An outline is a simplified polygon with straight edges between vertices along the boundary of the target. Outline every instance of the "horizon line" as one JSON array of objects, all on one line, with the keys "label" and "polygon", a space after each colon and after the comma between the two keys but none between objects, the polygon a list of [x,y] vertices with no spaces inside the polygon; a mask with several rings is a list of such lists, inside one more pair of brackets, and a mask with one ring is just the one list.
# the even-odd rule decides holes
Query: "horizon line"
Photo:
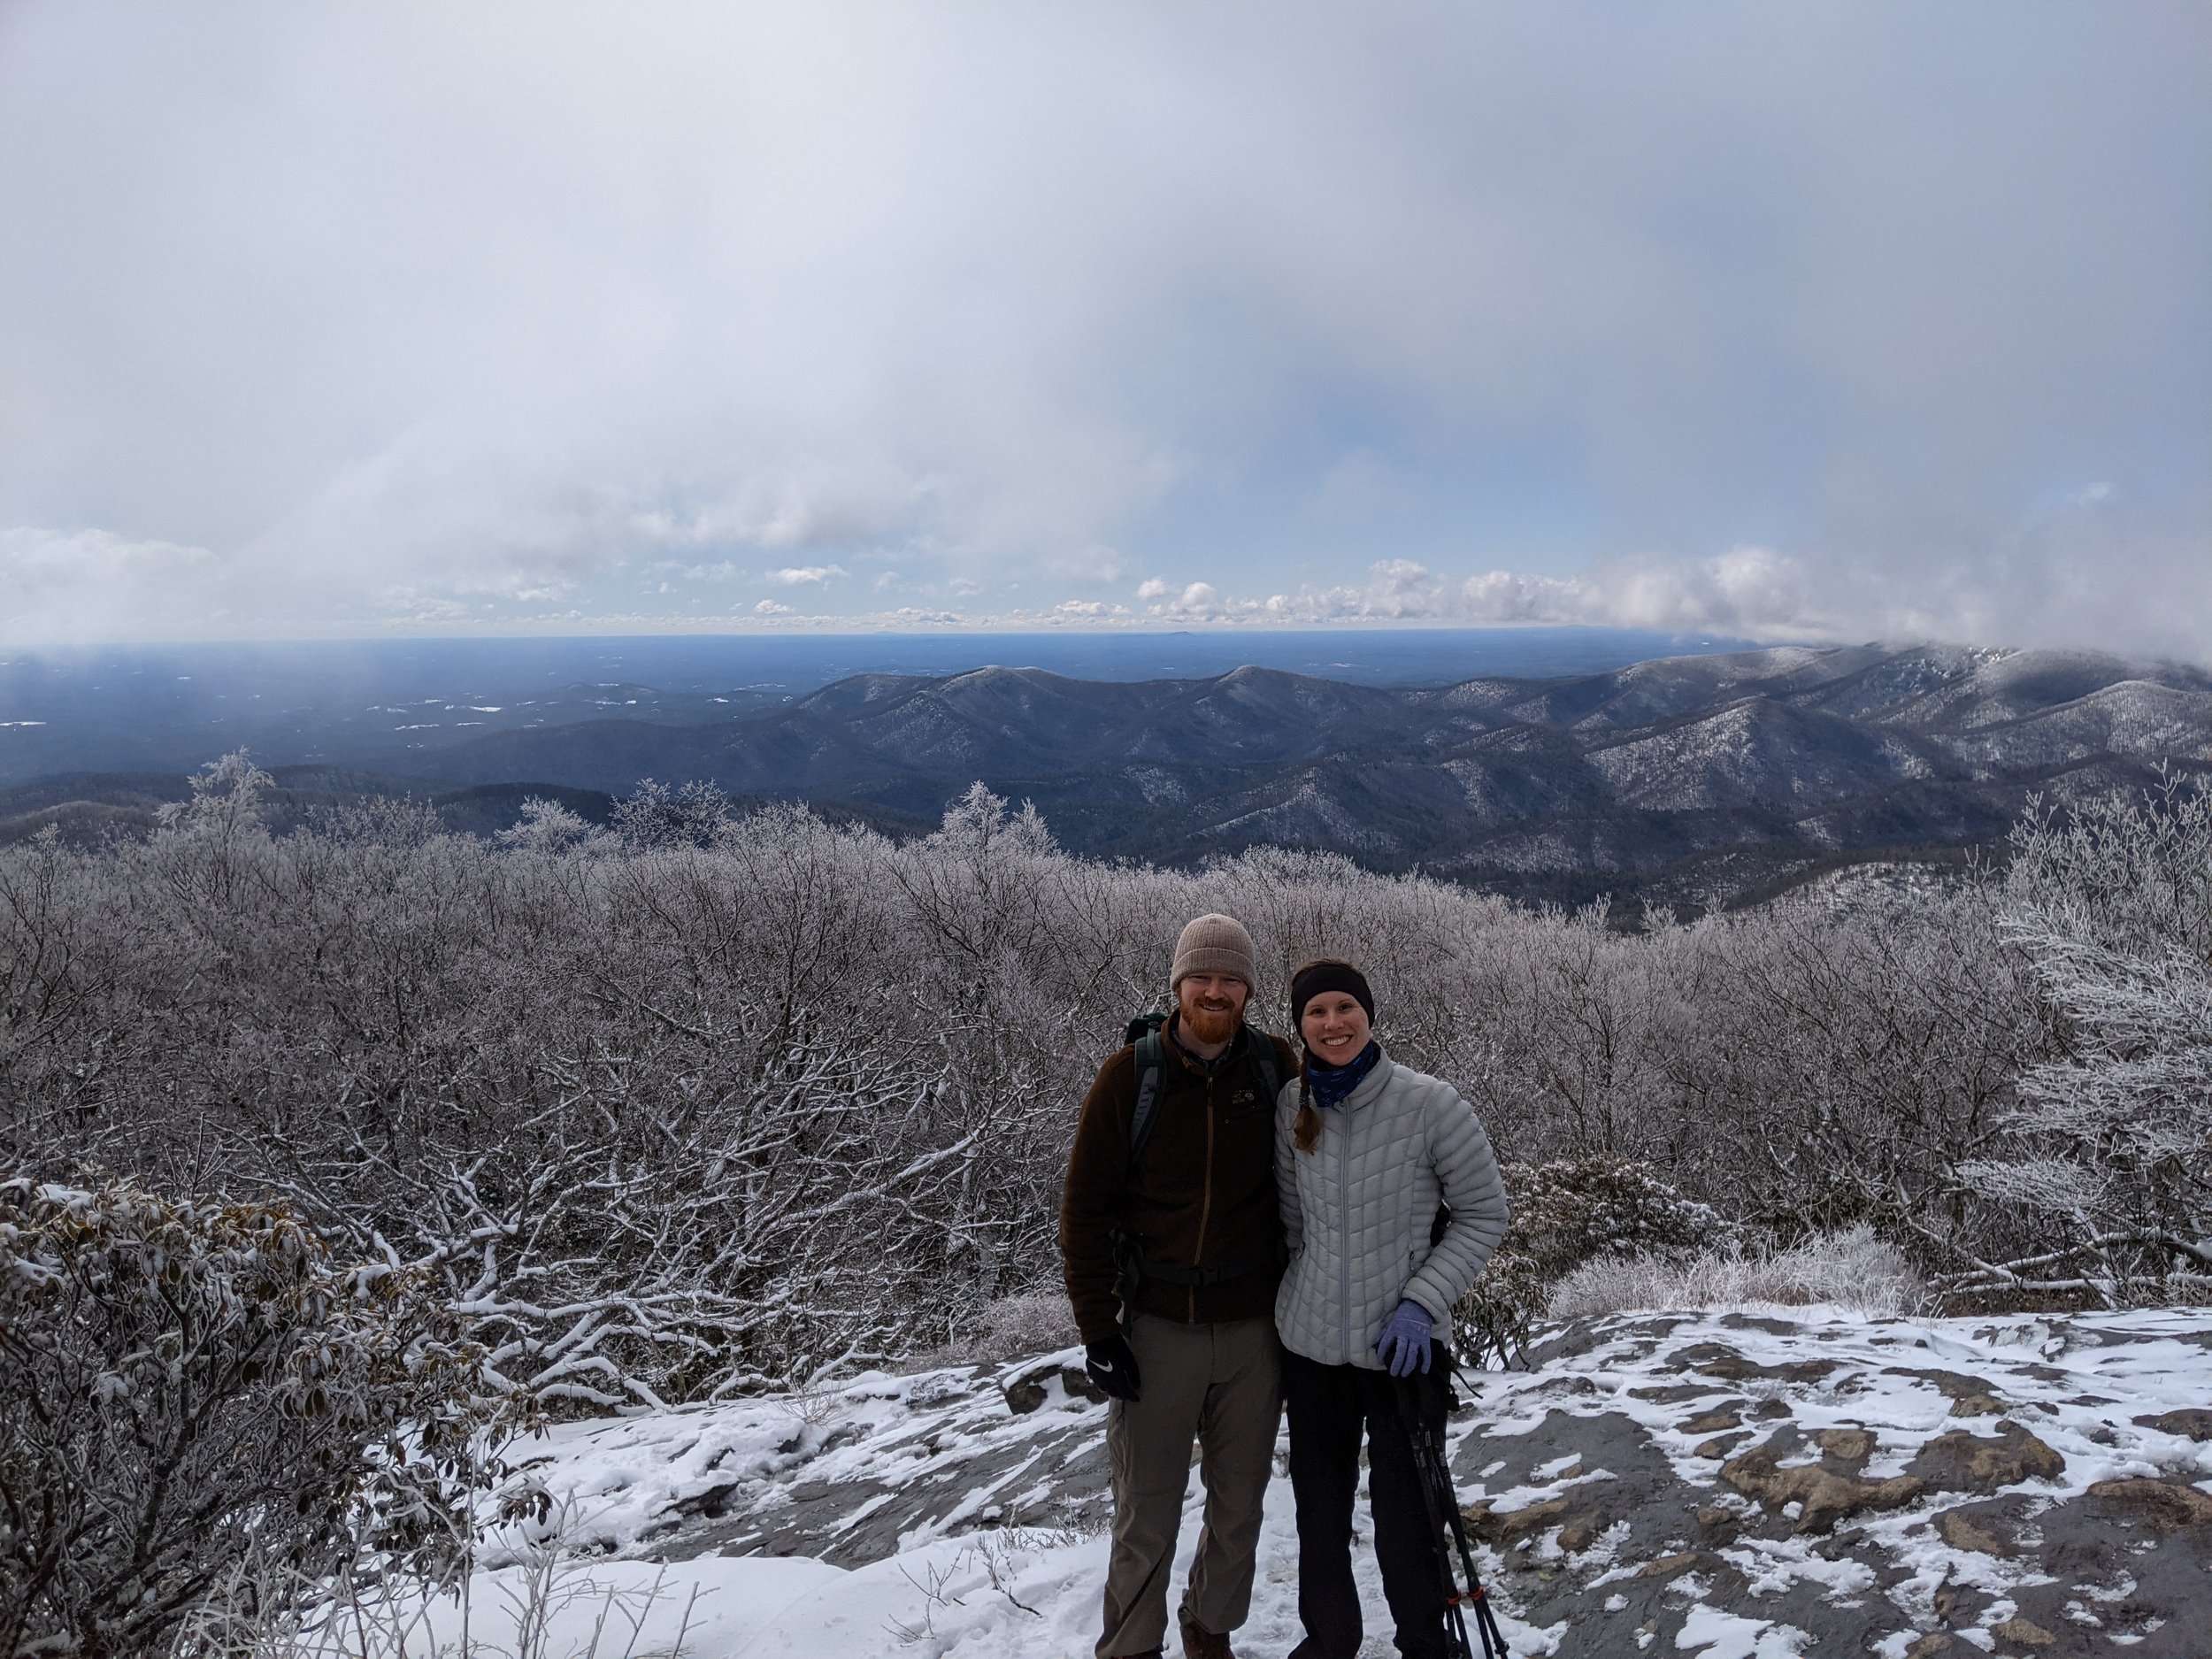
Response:
[{"label": "horizon line", "polygon": [[949,640],[964,638],[1156,639],[1189,637],[1256,635],[1276,638],[1346,634],[1416,635],[1572,634],[1634,635],[1677,641],[1696,640],[1761,647],[1837,645],[1849,641],[1798,634],[1765,636],[1707,628],[1673,628],[1649,625],[1542,621],[1451,623],[1376,618],[1302,626],[1230,622],[1172,627],[1071,626],[1028,623],[997,626],[809,628],[789,627],[681,630],[543,631],[484,633],[327,633],[0,641],[0,653],[67,650],[294,645],[426,643],[455,644],[607,641]]}]

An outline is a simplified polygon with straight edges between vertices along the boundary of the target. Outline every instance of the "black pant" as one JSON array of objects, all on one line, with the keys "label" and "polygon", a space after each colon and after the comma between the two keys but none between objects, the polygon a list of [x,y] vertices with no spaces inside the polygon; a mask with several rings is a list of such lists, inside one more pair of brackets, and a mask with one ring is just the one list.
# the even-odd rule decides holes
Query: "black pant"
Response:
[{"label": "black pant", "polygon": [[[1399,1409],[1399,1384],[1386,1372],[1346,1365],[1322,1365],[1286,1349],[1281,1365],[1290,1435],[1290,1465],[1300,1548],[1299,1610],[1306,1635],[1290,1659],[1356,1659],[1363,1634],[1360,1604],[1351,1567],[1350,1543],[1363,1429],[1367,1441],[1374,1543],[1400,1654],[1416,1659],[1448,1655],[1437,1547],[1407,1432]],[[1432,1352],[1431,1371],[1415,1376],[1422,1416],[1441,1432],[1446,1409],[1441,1352]]]}]

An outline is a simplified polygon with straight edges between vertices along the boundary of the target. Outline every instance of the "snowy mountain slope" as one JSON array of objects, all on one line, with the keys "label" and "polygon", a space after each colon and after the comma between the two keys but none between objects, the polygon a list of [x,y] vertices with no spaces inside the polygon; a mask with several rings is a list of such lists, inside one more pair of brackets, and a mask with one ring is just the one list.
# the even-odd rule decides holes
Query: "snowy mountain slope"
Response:
[{"label": "snowy mountain slope", "polygon": [[1748,698],[1716,712],[1646,736],[1594,749],[1587,758],[1624,805],[1666,810],[1694,810],[1760,804],[1821,804],[1880,788],[1909,776],[1926,775],[1929,768],[1882,732],[1763,698]]},{"label": "snowy mountain slope", "polygon": [[[2209,1648],[2204,1587],[2212,1559],[2212,1311],[2027,1318],[1867,1321],[1839,1313],[1793,1310],[1617,1317],[1556,1328],[1526,1371],[1479,1375],[1450,1428],[1455,1479],[1516,1655],[1786,1659],[1831,1653],[1920,1659],[1940,1654],[2203,1655]],[[599,1580],[634,1600],[655,1585],[656,1629],[672,1632],[679,1606],[692,1613],[695,1659],[896,1655],[1001,1659],[1087,1651],[1104,1558],[1103,1422],[1068,1353],[1004,1369],[860,1378],[809,1394],[564,1426],[524,1452],[554,1508],[546,1525],[505,1528],[488,1553],[475,1601],[495,1608],[565,1532],[580,1606]],[[1298,1638],[1292,1504],[1279,1452],[1253,1615],[1237,1641],[1255,1659],[1285,1654]],[[1374,1655],[1389,1649],[1363,1520],[1356,1553]],[[1198,1521],[1194,1480],[1180,1551],[1187,1566]]]},{"label": "snowy mountain slope", "polygon": [[2170,664],[2134,663],[2100,653],[2040,649],[2003,653],[1982,653],[1966,668],[1923,697],[1885,711],[1890,720],[1926,731],[1967,732],[2024,718],[2078,701],[2127,680],[2143,680],[2188,692],[2212,692],[2212,679],[2198,669]]},{"label": "snowy mountain slope", "polygon": [[2071,764],[2104,755],[2195,760],[2212,758],[2212,692],[2131,678],[2104,686],[2081,697],[2020,719],[1938,738],[1947,749],[1987,773]]},{"label": "snowy mountain slope", "polygon": [[1762,651],[1651,661],[1574,682],[1512,707],[1510,713],[1533,723],[1567,726],[1592,734],[1661,723],[1747,696],[1785,698],[1889,659],[1892,654],[1878,646],[1846,648],[1783,647]]},{"label": "snowy mountain slope", "polygon": [[1927,698],[1955,686],[1985,664],[2006,658],[2010,653],[1996,649],[1935,644],[1882,655],[1857,668],[1811,684],[1791,694],[1796,703],[1852,719],[1886,717],[1893,722]]}]

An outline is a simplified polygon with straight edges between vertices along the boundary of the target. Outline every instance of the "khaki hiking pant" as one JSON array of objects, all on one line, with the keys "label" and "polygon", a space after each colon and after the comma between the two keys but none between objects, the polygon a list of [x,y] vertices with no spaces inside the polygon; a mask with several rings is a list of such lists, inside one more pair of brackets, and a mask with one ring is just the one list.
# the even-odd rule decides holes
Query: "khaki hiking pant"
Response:
[{"label": "khaki hiking pant", "polygon": [[1203,1524],[1182,1604],[1204,1629],[1225,1635],[1242,1624],[1248,1613],[1264,1493],[1270,1478],[1280,1409],[1280,1349],[1271,1317],[1187,1325],[1139,1313],[1128,1335],[1141,1381],[1140,1401],[1111,1402],[1107,1438],[1115,1516],[1098,1657],[1147,1654],[1163,1646],[1168,1625],[1167,1595],[1194,1439],[1205,1500]]}]

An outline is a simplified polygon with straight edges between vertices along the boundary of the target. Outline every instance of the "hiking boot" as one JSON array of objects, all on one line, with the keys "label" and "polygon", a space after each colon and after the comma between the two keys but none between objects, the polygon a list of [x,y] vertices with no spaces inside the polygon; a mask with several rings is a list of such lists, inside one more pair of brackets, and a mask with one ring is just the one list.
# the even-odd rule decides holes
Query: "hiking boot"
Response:
[{"label": "hiking boot", "polygon": [[1234,1659],[1227,1635],[1210,1632],[1196,1622],[1187,1609],[1179,1609],[1179,1620],[1185,1659]]}]

